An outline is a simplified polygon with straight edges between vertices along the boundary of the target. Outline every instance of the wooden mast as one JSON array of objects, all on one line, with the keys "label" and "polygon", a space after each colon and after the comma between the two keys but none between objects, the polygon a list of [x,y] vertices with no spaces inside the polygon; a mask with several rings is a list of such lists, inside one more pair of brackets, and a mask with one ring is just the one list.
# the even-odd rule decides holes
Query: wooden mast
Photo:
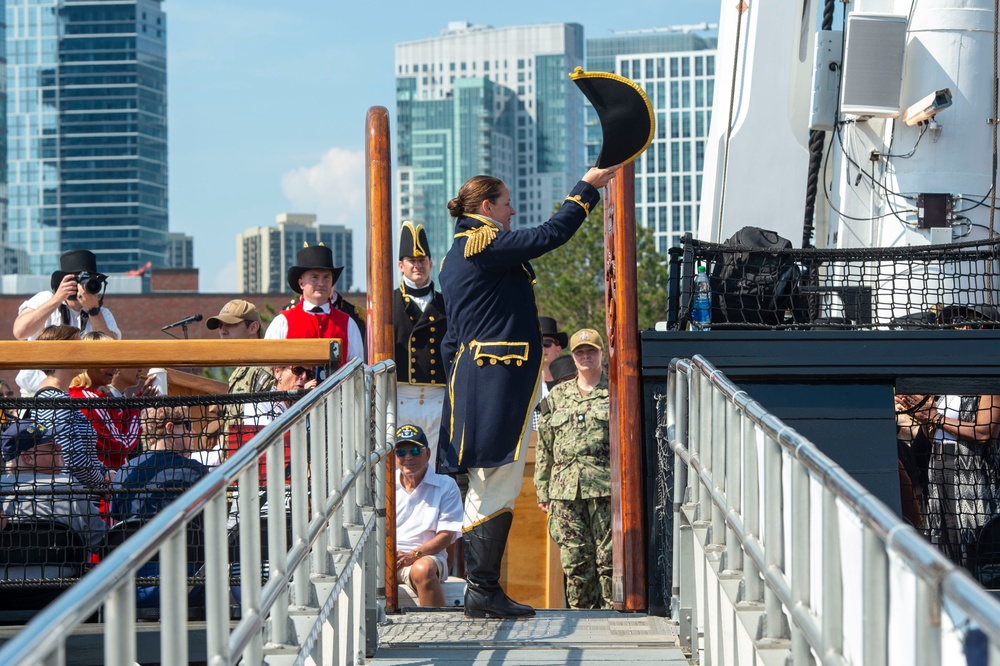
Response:
[{"label": "wooden mast", "polygon": [[645,533],[642,486],[643,480],[643,459],[641,429],[642,412],[637,311],[636,237],[634,195],[634,161],[624,166],[607,186],[605,204],[605,268],[610,408],[613,568],[613,591],[614,607],[619,610],[640,611],[647,608]]},{"label": "wooden mast", "polygon": [[[388,110],[381,106],[373,106],[368,111],[366,118],[366,164],[367,226],[367,344],[369,363],[377,363],[392,358],[394,350],[392,292],[394,287],[392,214],[391,207],[391,161]],[[386,607],[391,613],[397,609],[395,517],[395,457],[386,457],[386,504],[385,585]]]}]

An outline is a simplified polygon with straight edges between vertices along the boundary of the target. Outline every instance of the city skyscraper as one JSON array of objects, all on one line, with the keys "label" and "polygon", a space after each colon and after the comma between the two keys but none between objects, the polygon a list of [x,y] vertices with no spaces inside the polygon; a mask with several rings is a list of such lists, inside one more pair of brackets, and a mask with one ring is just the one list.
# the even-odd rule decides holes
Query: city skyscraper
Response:
[{"label": "city skyscraper", "polygon": [[453,224],[446,205],[468,178],[481,173],[498,177],[508,185],[517,214],[512,221],[512,229],[534,226],[549,218],[552,210],[584,171],[582,96],[567,74],[583,62],[583,27],[573,23],[499,28],[452,21],[439,37],[396,44],[397,128],[397,219],[425,225],[434,263],[434,276],[453,239]]},{"label": "city skyscraper", "polygon": [[165,266],[171,268],[194,268],[193,249],[193,237],[184,233],[176,232],[172,232],[168,234],[168,251]]},{"label": "city skyscraper", "polygon": [[[706,139],[711,121],[714,85],[716,37],[697,34],[694,29],[705,31],[711,27],[705,24],[620,33],[614,37],[587,39],[587,70],[614,72],[633,80],[644,89],[656,113],[656,133],[650,147],[635,161],[636,224],[653,229],[657,250],[666,257],[668,248],[679,244],[685,232],[697,230]],[[601,146],[601,128],[594,109],[587,102],[586,121],[588,164],[595,162]]]},{"label": "city skyscraper", "polygon": [[9,186],[8,242],[30,254],[30,272],[45,274],[57,268],[60,253],[74,249],[89,249],[97,253],[99,269],[107,273],[131,270],[151,261],[154,266],[168,265],[167,226],[166,23],[160,0],[6,0],[7,102]]},{"label": "city skyscraper", "polygon": [[322,244],[332,249],[334,265],[345,267],[335,286],[336,290],[341,293],[348,292],[354,284],[353,267],[353,232],[342,225],[316,225],[317,215],[282,213],[276,216],[276,226],[250,228],[237,236],[238,292],[243,293],[292,293],[287,283],[287,269],[295,264],[297,252],[306,244],[311,245]]}]

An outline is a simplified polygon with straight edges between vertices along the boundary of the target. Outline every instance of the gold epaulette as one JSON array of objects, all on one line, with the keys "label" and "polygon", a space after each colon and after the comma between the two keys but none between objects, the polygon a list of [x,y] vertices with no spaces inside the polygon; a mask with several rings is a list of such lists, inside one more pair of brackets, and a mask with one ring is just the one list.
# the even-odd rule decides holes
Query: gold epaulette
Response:
[{"label": "gold epaulette", "polygon": [[586,215],[590,215],[590,205],[582,201],[581,195],[577,195],[569,196],[564,197],[566,201],[571,201],[581,206],[584,210]]},{"label": "gold epaulette", "polygon": [[467,237],[467,243],[464,250],[464,257],[469,258],[481,252],[485,249],[495,240],[497,234],[497,230],[493,225],[485,224],[485,225],[456,234],[456,238],[461,237]]}]

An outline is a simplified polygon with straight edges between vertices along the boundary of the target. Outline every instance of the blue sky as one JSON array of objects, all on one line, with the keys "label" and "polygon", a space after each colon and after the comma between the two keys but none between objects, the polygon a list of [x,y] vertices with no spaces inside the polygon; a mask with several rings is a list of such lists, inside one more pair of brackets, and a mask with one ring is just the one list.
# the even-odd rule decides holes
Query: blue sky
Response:
[{"label": "blue sky", "polygon": [[364,122],[369,106],[386,106],[394,123],[394,44],[437,36],[450,20],[502,26],[562,22],[581,22],[587,38],[610,36],[612,31],[718,21],[721,0],[630,0],[614,3],[579,0],[512,0],[477,3],[427,0],[418,3],[312,0],[164,0],[168,31],[168,86],[170,197],[170,229],[195,236],[195,264],[200,270],[200,287],[203,292],[236,291],[235,235],[250,226],[271,225],[280,212],[316,213],[321,222],[346,225],[354,229],[355,281],[364,287]]}]

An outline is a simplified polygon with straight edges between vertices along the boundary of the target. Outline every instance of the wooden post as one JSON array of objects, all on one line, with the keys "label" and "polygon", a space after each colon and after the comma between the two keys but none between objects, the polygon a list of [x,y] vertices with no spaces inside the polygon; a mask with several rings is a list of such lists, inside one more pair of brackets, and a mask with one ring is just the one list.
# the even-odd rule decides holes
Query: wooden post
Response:
[{"label": "wooden post", "polygon": [[[391,198],[391,168],[390,135],[387,108],[380,106],[369,108],[366,119],[366,156],[367,228],[367,344],[369,363],[376,363],[392,358],[394,350],[392,293],[394,283],[393,240]],[[395,456],[388,456],[386,460],[386,499],[385,512],[387,540],[385,546],[385,585],[386,605],[388,612],[395,612],[398,606],[395,563]]]},{"label": "wooden post", "polygon": [[647,605],[645,580],[646,562],[643,503],[642,405],[639,366],[639,343],[637,313],[637,296],[636,243],[633,162],[623,167],[605,189],[605,263],[610,412],[613,566],[613,597],[616,610],[643,611]]}]

